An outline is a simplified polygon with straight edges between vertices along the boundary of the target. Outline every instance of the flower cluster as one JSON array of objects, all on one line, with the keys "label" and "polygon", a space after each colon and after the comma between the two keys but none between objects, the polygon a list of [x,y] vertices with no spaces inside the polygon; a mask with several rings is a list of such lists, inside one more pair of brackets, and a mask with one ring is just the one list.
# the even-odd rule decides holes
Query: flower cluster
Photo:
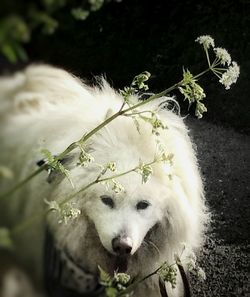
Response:
[{"label": "flower cluster", "polygon": [[101,181],[101,185],[102,183],[106,188],[108,191],[111,187],[111,190],[115,192],[117,194],[118,194],[125,191],[125,189],[122,184],[115,179],[113,178],[108,179],[108,177],[105,181]]},{"label": "flower cluster", "polygon": [[[106,272],[99,266],[98,265],[99,271],[99,283],[103,286],[105,287],[105,296],[108,297],[115,297],[119,296],[119,293],[123,292],[129,286],[130,282],[130,277],[128,274],[124,273],[114,273],[114,276],[111,276]],[[123,296],[128,296],[128,294],[124,294]]]},{"label": "flower cluster", "polygon": [[238,78],[240,73],[240,69],[236,62],[232,62],[232,64],[228,69],[228,70],[223,73],[219,81],[220,83],[224,85],[226,90],[230,89],[231,85],[236,82]]},{"label": "flower cluster", "polygon": [[108,162],[108,163],[104,165],[100,164],[96,164],[101,168],[101,171],[99,175],[99,176],[98,180],[101,176],[104,176],[105,175],[107,171],[115,172],[117,170],[116,163],[112,161]]},{"label": "flower cluster", "polygon": [[198,118],[202,118],[204,112],[208,111],[207,110],[205,106],[201,101],[206,97],[206,95],[203,89],[196,81],[198,80],[194,78],[194,76],[189,72],[191,71],[183,69],[183,77],[182,84],[179,88],[179,90],[184,96],[184,100],[188,100],[189,104],[190,105],[195,102],[196,102],[196,107],[195,114]]},{"label": "flower cluster", "polygon": [[216,57],[220,62],[222,65],[226,65],[227,63],[228,67],[230,65],[232,60],[231,61],[231,57],[227,50],[223,48],[217,47],[218,48],[214,48],[214,50]]},{"label": "flower cluster", "polygon": [[125,190],[122,184],[117,181],[118,180],[112,179],[110,181],[111,185],[111,189],[117,194],[118,194],[125,191]]},{"label": "flower cluster", "polygon": [[174,288],[176,287],[177,269],[177,268],[172,265],[169,265],[165,262],[158,271],[157,273],[163,281],[168,282],[171,284],[172,288]]},{"label": "flower cluster", "polygon": [[131,98],[136,95],[139,91],[145,91],[149,89],[148,85],[144,82],[148,81],[151,75],[148,71],[145,71],[140,74],[134,77],[130,87],[126,87],[122,90],[120,90],[120,92],[124,99],[125,100],[123,101],[129,105],[131,105]]},{"label": "flower cluster", "polygon": [[140,90],[144,90],[145,91],[149,89],[148,85],[144,83],[147,81],[148,81],[151,75],[148,71],[145,71],[135,77],[132,83],[132,87],[133,86],[138,89]]},{"label": "flower cluster", "polygon": [[78,164],[82,166],[87,167],[90,163],[94,162],[94,157],[85,151],[85,150],[81,144],[78,144],[79,150],[80,148],[79,162]]},{"label": "flower cluster", "polygon": [[139,165],[135,171],[142,176],[142,183],[146,183],[150,178],[153,172],[152,166],[147,164],[144,164],[140,159]]},{"label": "flower cluster", "polygon": [[109,162],[108,164],[107,162],[106,168],[112,172],[115,172],[117,170],[116,163],[114,162]]},{"label": "flower cluster", "polygon": [[214,40],[211,36],[207,35],[203,35],[199,37],[195,40],[195,41],[203,45],[205,47],[203,48],[209,49],[210,47],[214,47]]},{"label": "flower cluster", "polygon": [[55,201],[49,201],[45,199],[45,203],[47,204],[50,211],[57,212],[57,213],[59,217],[58,223],[60,224],[65,223],[63,224],[68,224],[69,221],[77,219],[81,213],[81,211],[73,206],[73,203],[67,203],[61,206]]},{"label": "flower cluster", "polygon": [[[197,38],[196,41],[203,45],[206,53],[210,69],[218,78],[219,76],[219,82],[224,86],[226,90],[230,89],[231,85],[236,82],[238,78],[240,73],[240,69],[238,65],[235,61],[232,61],[231,57],[227,50],[223,48],[219,47],[215,47],[215,45],[214,41],[212,37],[208,35],[204,35]],[[209,53],[208,55],[208,50],[211,46],[215,55],[215,59],[213,63],[211,64],[210,65]],[[225,66],[229,67],[227,68],[222,68],[216,67],[220,65]]]},{"label": "flower cluster", "polygon": [[46,164],[46,168],[48,172],[49,175],[54,171],[60,172],[61,174],[65,175],[67,179],[68,179],[72,186],[73,188],[74,186],[72,180],[71,181],[69,170],[66,169],[63,165],[61,161],[48,150],[47,149],[43,149],[41,152],[45,157]]},{"label": "flower cluster", "polygon": [[193,251],[190,250],[188,256],[186,260],[187,262],[187,269],[192,273],[197,276],[200,280],[204,280],[206,279],[206,275],[204,271],[197,263],[197,259]]},{"label": "flower cluster", "polygon": [[139,117],[143,120],[151,124],[152,126],[152,133],[156,135],[159,135],[159,129],[165,129],[167,128],[162,121],[155,112],[150,112],[151,116],[144,116],[140,114],[139,113]]}]

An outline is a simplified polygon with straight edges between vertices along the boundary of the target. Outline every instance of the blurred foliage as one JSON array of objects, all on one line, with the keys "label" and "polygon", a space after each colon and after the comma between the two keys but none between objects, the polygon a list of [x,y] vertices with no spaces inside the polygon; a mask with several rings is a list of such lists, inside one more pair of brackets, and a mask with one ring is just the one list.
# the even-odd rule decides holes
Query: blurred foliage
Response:
[{"label": "blurred foliage", "polygon": [[113,0],[84,0],[80,1],[74,0],[34,0],[20,1],[20,2],[13,0],[2,0],[0,4],[0,53],[6,57],[10,62],[15,63],[19,60],[23,61],[27,61],[28,57],[23,45],[31,41],[33,31],[39,28],[41,33],[45,35],[49,35],[54,34],[60,24],[57,17],[61,10],[65,10],[76,20],[84,21],[89,16],[90,12],[97,11],[103,6],[105,2],[109,2]]}]

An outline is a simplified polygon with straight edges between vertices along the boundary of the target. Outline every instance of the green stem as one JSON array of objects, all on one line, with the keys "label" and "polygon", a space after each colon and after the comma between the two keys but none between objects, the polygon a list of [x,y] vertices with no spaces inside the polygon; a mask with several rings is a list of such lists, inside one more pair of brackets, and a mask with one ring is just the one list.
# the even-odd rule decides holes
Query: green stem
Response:
[{"label": "green stem", "polygon": [[[95,184],[99,183],[118,178],[125,175],[136,171],[139,167],[140,166],[136,166],[136,167],[121,173],[101,179],[100,176],[90,183],[74,193],[71,194],[58,204],[61,207],[72,200],[75,197],[79,194],[85,191],[89,188],[93,186]],[[18,225],[11,229],[11,235],[14,236],[18,234],[34,223],[36,221],[46,215],[51,211],[53,211],[50,209],[48,210],[44,210],[37,213],[32,216]],[[146,166],[151,165],[157,162],[158,162],[158,160],[154,160],[144,165]]]},{"label": "green stem", "polygon": [[137,112],[133,112],[128,114],[124,114],[124,116],[131,117],[129,116],[139,115],[145,113],[151,113],[152,115],[153,112],[149,110],[144,110],[146,111]]},{"label": "green stem", "polygon": [[22,232],[30,226],[32,225],[37,221],[45,216],[49,211],[47,210],[42,210],[33,215],[24,221],[12,228],[10,231],[11,236],[14,237],[21,233]]},{"label": "green stem", "polygon": [[222,68],[214,67],[213,70],[224,71],[228,70],[226,68]]},{"label": "green stem", "polygon": [[194,79],[197,79],[208,72],[211,71],[211,67],[208,68],[200,73],[194,76]]},{"label": "green stem", "polygon": [[[59,160],[64,157],[73,150],[77,148],[79,145],[84,143],[96,133],[111,122],[112,121],[118,117],[122,115],[124,115],[128,112],[146,104],[154,100],[164,96],[173,90],[177,88],[182,85],[183,81],[180,81],[167,89],[159,93],[155,94],[151,96],[147,99],[127,108],[128,109],[123,109],[124,105],[124,102],[122,105],[119,111],[107,119],[92,130],[88,133],[83,135],[80,140],[77,141],[72,143],[61,153],[56,157],[56,160]],[[1,195],[0,196],[0,200],[11,195],[46,168],[46,164],[45,164],[32,173],[27,177],[14,186],[13,188],[6,192]],[[210,70],[211,70],[209,67],[208,69],[195,76],[194,78],[197,78],[201,76]]]},{"label": "green stem", "polygon": [[[179,83],[178,83],[169,88],[164,91],[154,95],[148,98],[148,99],[128,108],[123,110],[124,104],[122,106],[119,111],[107,119],[92,130],[88,133],[81,137],[81,139],[71,144],[61,153],[54,159],[59,160],[64,157],[73,150],[77,148],[79,144],[81,144],[85,142],[97,132],[119,116],[123,115],[127,112],[137,108],[150,102],[165,95],[169,92],[177,87]],[[0,195],[0,200],[11,195],[24,185],[34,177],[44,170],[46,168],[46,164],[45,164],[40,167],[40,168],[33,172],[27,177],[23,180],[21,181],[12,188],[6,192]]]},{"label": "green stem", "polygon": [[14,187],[0,195],[0,200],[11,195],[36,176],[46,168],[46,164],[43,165],[33,172],[23,180],[15,185]]},{"label": "green stem", "polygon": [[129,293],[136,287],[141,283],[145,281],[147,279],[155,275],[162,267],[162,265],[159,267],[154,271],[148,275],[137,281],[133,283],[126,289],[117,295],[117,297],[119,297],[125,295]]},{"label": "green stem", "polygon": [[206,55],[207,61],[210,69],[210,66],[211,68],[210,60],[207,48],[204,46],[204,48]]}]

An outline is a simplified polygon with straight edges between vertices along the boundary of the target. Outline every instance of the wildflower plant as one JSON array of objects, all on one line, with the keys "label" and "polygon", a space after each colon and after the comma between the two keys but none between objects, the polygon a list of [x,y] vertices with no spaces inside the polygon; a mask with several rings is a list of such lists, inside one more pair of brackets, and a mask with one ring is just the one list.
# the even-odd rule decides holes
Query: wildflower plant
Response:
[{"label": "wildflower plant", "polygon": [[[111,276],[106,272],[99,266],[99,282],[105,289],[105,296],[108,297],[116,297],[120,296],[120,293],[125,291],[129,285],[130,283],[130,277],[128,274],[124,273],[120,273],[114,272],[114,276]],[[124,296],[130,296],[127,294],[122,294]]]},{"label": "wildflower plant", "polygon": [[160,268],[157,272],[157,273],[161,279],[165,282],[169,282],[174,290],[175,286],[176,287],[177,269],[174,265],[169,265],[165,262]]},{"label": "wildflower plant", "polygon": [[91,154],[87,153],[82,144],[80,142],[78,146],[80,151],[79,158],[78,166],[79,165],[84,167],[88,167],[90,163],[94,162],[94,158]]},{"label": "wildflower plant", "polygon": [[[204,112],[207,112],[207,108],[203,102],[203,100],[206,96],[204,90],[197,82],[199,77],[206,73],[206,72],[211,71],[215,76],[219,78],[219,82],[224,86],[226,90],[230,89],[231,85],[236,82],[239,76],[240,69],[237,63],[232,60],[230,55],[226,49],[219,47],[215,47],[215,43],[213,38],[207,34],[202,36],[198,37],[195,41],[202,45],[206,55],[208,67],[205,71],[195,76],[188,70],[183,69],[183,77],[182,84],[178,87],[180,92],[184,95],[184,100],[188,100],[189,105],[196,103],[195,115],[199,118],[202,118]],[[211,63],[211,51],[214,60]]]},{"label": "wildflower plant", "polygon": [[151,75],[148,71],[145,71],[140,74],[134,77],[134,78],[130,86],[128,87],[126,87],[122,90],[120,90],[120,93],[123,97],[124,101],[124,105],[128,105],[130,107],[136,104],[134,99],[138,96],[140,92],[147,91],[149,88],[146,82],[148,81]]},{"label": "wildflower plant", "polygon": [[48,149],[43,149],[42,152],[45,158],[46,170],[48,171],[48,175],[49,175],[54,171],[60,172],[62,174],[68,179],[74,189],[74,186],[70,176],[69,170],[68,170],[65,168],[60,160],[54,156],[52,154]]},{"label": "wildflower plant", "polygon": [[69,221],[77,219],[80,215],[82,211],[74,207],[74,204],[69,202],[61,205],[56,201],[52,200],[53,201],[49,201],[45,199],[44,201],[48,206],[49,211],[56,212],[58,216],[58,223],[67,225]]},{"label": "wildflower plant", "polygon": [[199,280],[204,281],[206,278],[206,274],[204,270],[198,265],[196,257],[194,253],[192,253],[187,257],[186,262],[186,266],[189,272],[196,276]]},{"label": "wildflower plant", "polygon": [[183,69],[183,81],[182,86],[179,87],[179,91],[184,95],[184,100],[188,100],[189,104],[190,105],[196,102],[196,105],[195,114],[198,118],[202,118],[204,112],[208,111],[207,110],[205,106],[201,101],[206,97],[206,95],[202,87],[197,83],[197,78],[196,80],[192,74],[191,74],[189,70],[187,70]]},{"label": "wildflower plant", "polygon": [[[204,50],[206,54],[207,60],[209,66],[209,70],[210,70],[219,78],[219,82],[224,86],[226,90],[230,89],[231,85],[235,83],[236,83],[240,73],[240,69],[238,65],[235,61],[232,61],[231,56],[226,49],[219,47],[215,47],[215,43],[212,37],[208,35],[204,35],[197,38],[196,41],[203,45]],[[211,64],[210,60],[209,49],[211,48],[215,57],[213,62]]]},{"label": "wildflower plant", "polygon": [[140,160],[138,168],[137,167],[136,172],[140,174],[142,177],[142,183],[146,183],[150,178],[153,172],[152,166],[147,164],[145,164]]}]

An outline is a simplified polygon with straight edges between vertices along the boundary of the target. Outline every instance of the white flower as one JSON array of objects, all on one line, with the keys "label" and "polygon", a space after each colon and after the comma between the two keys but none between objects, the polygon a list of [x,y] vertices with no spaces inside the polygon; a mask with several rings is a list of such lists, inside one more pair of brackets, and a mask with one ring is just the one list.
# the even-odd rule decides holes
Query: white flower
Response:
[{"label": "white flower", "polygon": [[171,265],[169,265],[166,263],[165,262],[157,272],[158,275],[166,282],[170,282],[173,289],[175,288],[176,284],[177,272],[177,268]]},{"label": "white flower", "polygon": [[193,271],[194,270],[196,266],[196,262],[192,259],[191,258],[187,264],[187,267],[189,271]]},{"label": "white flower", "polygon": [[152,166],[145,164],[140,160],[139,165],[137,169],[135,171],[142,176],[142,183],[146,183],[150,178],[153,172]]},{"label": "white flower", "polygon": [[53,211],[58,213],[59,218],[58,223],[60,224],[62,223],[67,224],[70,220],[74,220],[78,218],[81,213],[81,210],[77,209],[78,208],[73,207],[73,203],[67,203],[64,205],[60,206],[55,200],[49,201],[45,199],[44,200],[45,202],[48,206],[49,210]]},{"label": "white flower", "polygon": [[124,285],[128,284],[130,280],[130,275],[129,275],[125,273],[115,273],[114,275],[114,279],[116,282],[121,284]]},{"label": "white flower", "polygon": [[200,267],[199,267],[197,271],[197,276],[198,276],[200,280],[206,280],[206,275],[204,270]]},{"label": "white flower", "polygon": [[79,165],[84,166],[82,167],[87,167],[90,163],[94,162],[94,157],[90,154],[86,152],[84,148],[83,148],[81,144],[79,144],[80,153],[79,158]]},{"label": "white flower", "polygon": [[108,169],[113,172],[115,172],[117,168],[116,163],[114,162],[109,162],[107,165],[107,169]]},{"label": "white flower", "polygon": [[198,101],[197,102],[195,112],[196,117],[199,119],[201,119],[203,117],[203,113],[206,112],[207,112],[207,108],[206,107],[202,102]]},{"label": "white flower", "polygon": [[70,203],[68,203],[62,208],[61,212],[61,216],[58,222],[59,224],[63,223],[67,225],[67,224],[69,221],[77,219],[81,213],[81,210],[80,210],[76,208],[72,207]]},{"label": "white flower", "polygon": [[215,51],[216,57],[221,61],[219,62],[223,65],[226,65],[227,63],[228,67],[231,63],[231,57],[227,50],[223,48],[217,47],[218,48],[214,48],[214,53]]},{"label": "white flower", "polygon": [[114,179],[111,180],[112,184],[112,190],[116,193],[124,192],[125,190],[122,184],[117,181]]},{"label": "white flower", "polygon": [[240,72],[240,68],[236,62],[232,62],[232,64],[228,69],[228,70],[223,73],[221,79],[220,78],[219,82],[224,85],[226,90],[230,89],[231,85],[236,82],[239,76]]},{"label": "white flower", "polygon": [[198,37],[195,41],[203,45],[206,49],[210,48],[210,46],[214,47],[214,40],[211,36],[207,35],[203,35],[199,37]]}]

